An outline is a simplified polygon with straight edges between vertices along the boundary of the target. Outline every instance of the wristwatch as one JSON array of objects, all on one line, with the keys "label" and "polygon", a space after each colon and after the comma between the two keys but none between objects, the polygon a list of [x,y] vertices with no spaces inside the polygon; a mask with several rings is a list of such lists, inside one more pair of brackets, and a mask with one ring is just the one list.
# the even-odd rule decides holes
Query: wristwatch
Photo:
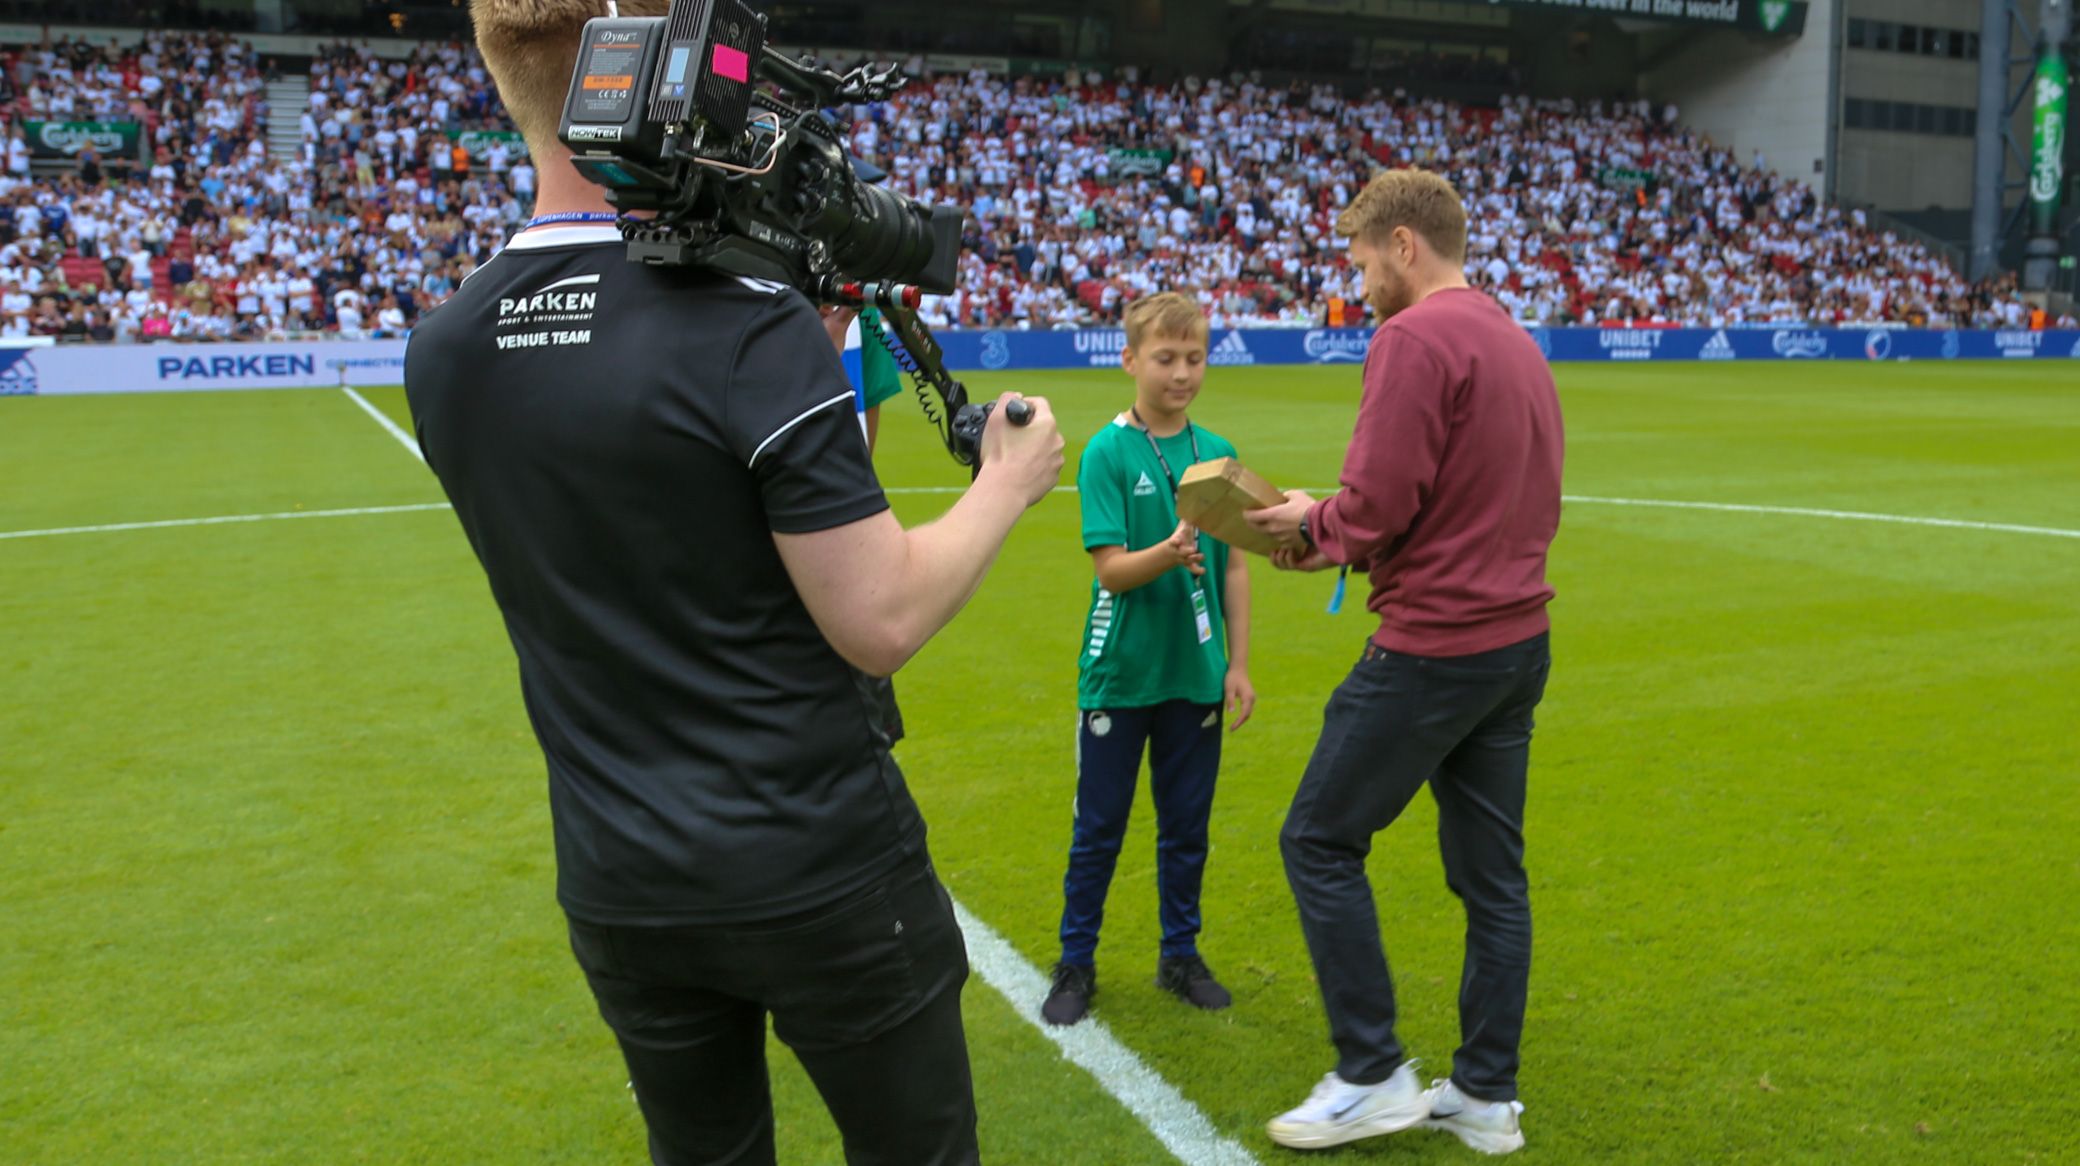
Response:
[{"label": "wristwatch", "polygon": [[1309,549],[1318,549],[1309,527],[1308,517],[1304,514],[1298,523],[1298,533]]}]

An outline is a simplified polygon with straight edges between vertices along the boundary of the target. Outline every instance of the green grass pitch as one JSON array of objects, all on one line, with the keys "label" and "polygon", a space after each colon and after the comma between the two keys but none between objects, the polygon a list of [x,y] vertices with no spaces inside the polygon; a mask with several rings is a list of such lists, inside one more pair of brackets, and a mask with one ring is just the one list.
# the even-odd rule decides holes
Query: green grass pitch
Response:
[{"label": "green grass pitch", "polygon": [[[565,947],[553,901],[544,781],[495,609],[450,513],[431,511],[0,539],[0,1162],[12,1166],[227,1163],[637,1163],[642,1132],[616,1056]],[[1523,1081],[1529,1163],[2080,1163],[2080,912],[2080,538],[1774,514],[1643,508],[1575,500],[1554,550],[1556,668],[1534,751],[1529,836],[1537,941]],[[1563,368],[1571,496],[1825,508],[2080,530],[2080,379],[2073,364]],[[1097,1016],[1262,1162],[1300,1161],[1261,1133],[1333,1063],[1274,837],[1328,697],[1372,626],[1364,613],[1325,614],[1330,578],[1256,572],[1255,722],[1230,741],[1215,810],[1203,950],[1237,996],[1231,1012],[1194,1014],[1156,991],[1152,827],[1145,792],[1110,903]],[[912,737],[899,750],[954,894],[1038,966],[1051,962],[1070,809],[1075,656],[1089,577],[1073,494],[1057,493],[1027,518],[976,603],[898,678]],[[0,532],[438,502],[431,476],[340,391],[0,400]],[[1168,1162],[1155,1138],[976,979],[966,993],[986,1159],[1001,1164]],[[1461,918],[1442,883],[1427,797],[1379,841],[1372,868],[1411,1050],[1441,1074],[1453,1045]],[[1355,369],[1214,369],[1196,416],[1283,485],[1332,484],[1358,395]],[[1129,399],[1116,372],[978,376],[976,389],[1045,392],[1077,445]],[[803,1075],[777,1046],[772,1063],[785,1161],[837,1163],[836,1136]],[[901,401],[884,422],[883,479],[895,487],[955,487],[963,477]],[[1319,1156],[1341,1162],[1466,1163],[1475,1157],[1448,1136],[1418,1131]],[[948,496],[900,494],[905,521],[928,520]],[[368,396],[403,421],[401,390]]]}]

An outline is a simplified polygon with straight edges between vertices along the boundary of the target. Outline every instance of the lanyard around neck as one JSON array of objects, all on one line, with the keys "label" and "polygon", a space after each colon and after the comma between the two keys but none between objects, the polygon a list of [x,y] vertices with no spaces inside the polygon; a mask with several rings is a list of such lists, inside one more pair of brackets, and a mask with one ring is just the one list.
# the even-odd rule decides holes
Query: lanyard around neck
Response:
[{"label": "lanyard around neck", "polygon": [[524,231],[536,227],[570,223],[614,223],[618,221],[617,214],[605,212],[559,212],[536,216],[527,221],[520,230]]},{"label": "lanyard around neck", "polygon": [[[1165,456],[1156,437],[1139,415],[1137,407],[1130,407],[1130,414],[1148,441],[1171,488],[1174,499],[1179,491],[1180,484]],[[1185,424],[1184,432],[1190,443],[1193,466],[1202,459],[1194,428],[1188,420]]]}]

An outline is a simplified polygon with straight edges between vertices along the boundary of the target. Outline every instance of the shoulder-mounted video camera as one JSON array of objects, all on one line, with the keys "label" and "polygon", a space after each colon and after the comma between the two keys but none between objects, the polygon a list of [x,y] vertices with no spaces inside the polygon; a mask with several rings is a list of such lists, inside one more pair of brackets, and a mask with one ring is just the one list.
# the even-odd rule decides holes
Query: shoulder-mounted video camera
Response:
[{"label": "shoulder-mounted video camera", "polygon": [[975,467],[989,407],[968,404],[965,388],[946,373],[939,348],[916,314],[923,293],[953,293],[964,214],[959,208],[932,207],[860,180],[827,106],[884,100],[908,82],[901,69],[862,67],[842,75],[797,61],[767,47],[765,18],[739,0],[674,0],[665,17],[600,17],[587,22],[559,130],[579,174],[606,190],[633,260],[661,266],[689,266],[782,283],[820,304],[879,308],[890,329],[878,337],[912,376],[921,401],[957,461]]}]

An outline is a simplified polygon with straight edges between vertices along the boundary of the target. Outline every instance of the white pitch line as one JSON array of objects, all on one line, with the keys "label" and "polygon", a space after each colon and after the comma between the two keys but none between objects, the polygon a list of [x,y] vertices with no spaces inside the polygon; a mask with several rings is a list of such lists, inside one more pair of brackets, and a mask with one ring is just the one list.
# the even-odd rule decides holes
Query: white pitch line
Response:
[{"label": "white pitch line", "polygon": [[0,532],[0,540],[206,526],[300,519],[350,517],[435,511],[451,509],[445,502],[381,507],[321,510],[223,516],[5,532]]},{"label": "white pitch line", "polygon": [[[1835,510],[1669,500],[1631,499],[1568,495],[1562,497],[1566,503],[1796,516],[1974,530],[2080,540],[2080,530],[2025,525]],[[4,532],[0,532],[0,540],[259,522],[264,521],[409,513],[450,509],[446,502],[410,505],[222,516]],[[966,487],[887,487],[884,492],[890,495],[937,495],[962,493]],[[1055,493],[1075,493],[1075,486],[1058,487]],[[399,440],[409,445],[409,437]]]},{"label": "white pitch line", "polygon": [[342,391],[357,405],[395,438],[416,459],[425,465],[425,458],[416,441],[385,414],[370,403],[352,387],[342,385]]},{"label": "white pitch line", "polygon": [[1563,495],[1566,503],[1792,516],[1976,530],[2071,539],[2080,539],[2080,530],[2024,525],[1840,510],[1689,501],[1640,499]]},{"label": "white pitch line", "polygon": [[1186,1166],[1258,1166],[1259,1160],[1239,1144],[1221,1135],[1204,1114],[1094,1018],[1066,1028],[1045,1024],[1037,1009],[1047,990],[1049,981],[1001,936],[955,900],[953,908],[966,939],[970,962],[986,983],[1004,997],[1018,1016],[1059,1047],[1064,1058],[1092,1075],[1100,1085],[1135,1116]]}]

